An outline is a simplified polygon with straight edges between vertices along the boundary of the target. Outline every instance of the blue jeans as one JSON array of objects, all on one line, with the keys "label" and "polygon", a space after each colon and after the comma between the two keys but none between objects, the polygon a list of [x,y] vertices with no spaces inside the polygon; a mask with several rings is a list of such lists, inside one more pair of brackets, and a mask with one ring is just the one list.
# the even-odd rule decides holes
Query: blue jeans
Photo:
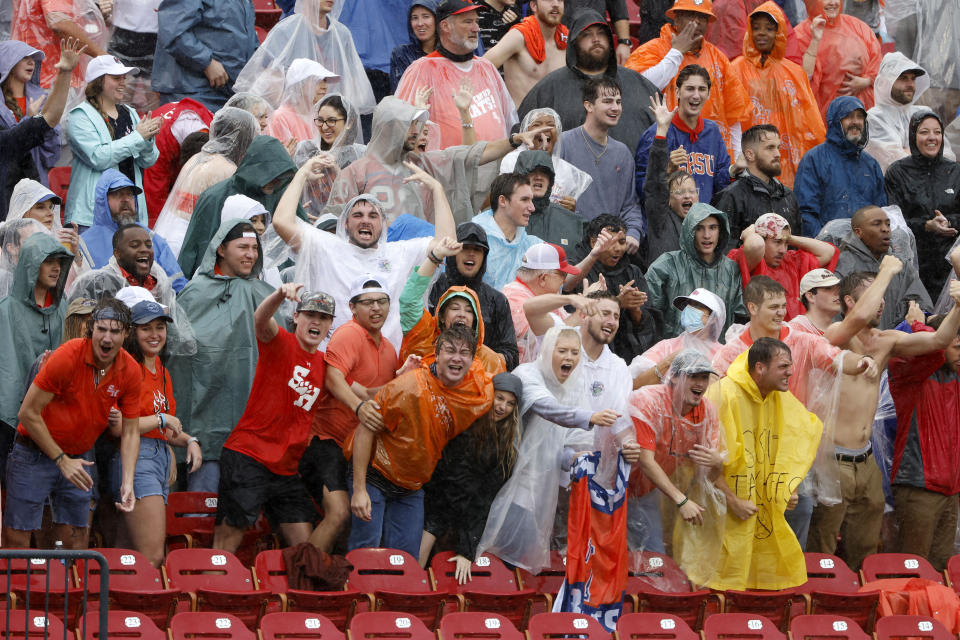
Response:
[{"label": "blue jeans", "polygon": [[638,498],[629,497],[627,506],[628,512],[627,530],[628,544],[631,550],[641,550],[665,553],[660,506],[662,493],[655,488],[643,496]]},{"label": "blue jeans", "polygon": [[188,474],[187,481],[187,491],[194,492],[200,492],[217,493],[219,486],[220,469],[218,460],[204,460],[199,469],[195,472]]},{"label": "blue jeans", "polygon": [[[384,491],[368,482],[366,487],[371,503],[371,521],[365,521],[353,516],[348,542],[348,549],[385,547],[403,550],[418,558],[423,528],[424,506],[424,493],[422,489],[414,491],[405,491],[397,487],[397,491]],[[348,480],[349,494],[353,496],[352,476]]]},{"label": "blue jeans", "polygon": [[802,550],[806,551],[806,545],[810,526],[810,522],[815,503],[813,497],[808,495],[798,494],[798,505],[792,510],[785,511],[785,519],[795,534]]},{"label": "blue jeans", "polygon": [[[91,491],[83,491],[66,480],[53,460],[38,450],[16,443],[9,455],[7,467],[6,504],[3,521],[3,525],[23,532],[41,529],[44,506],[49,498],[52,504],[53,522],[78,527],[88,527],[93,496]],[[88,466],[84,468],[92,478],[96,487],[97,478],[95,466]],[[93,449],[80,456],[70,456],[93,461]]]}]

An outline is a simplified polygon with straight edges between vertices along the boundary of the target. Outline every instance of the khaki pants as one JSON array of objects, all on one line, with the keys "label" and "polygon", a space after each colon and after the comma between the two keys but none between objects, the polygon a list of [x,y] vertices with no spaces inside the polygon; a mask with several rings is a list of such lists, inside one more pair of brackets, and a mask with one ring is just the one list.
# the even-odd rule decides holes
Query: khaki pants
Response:
[{"label": "khaki pants", "polygon": [[894,485],[892,489],[895,501],[895,514],[899,529],[898,544],[898,551],[902,553],[910,553],[922,556],[928,559],[937,571],[943,571],[953,551],[958,519],[958,495],[945,495],[917,487],[902,485]]},{"label": "khaki pants", "polygon": [[842,536],[844,547],[843,559],[853,570],[858,570],[865,556],[876,552],[880,538],[884,505],[881,473],[874,458],[871,454],[862,462],[839,462],[842,502],[834,506],[817,505],[813,511],[807,543],[807,551],[834,554],[837,546],[837,535]]}]

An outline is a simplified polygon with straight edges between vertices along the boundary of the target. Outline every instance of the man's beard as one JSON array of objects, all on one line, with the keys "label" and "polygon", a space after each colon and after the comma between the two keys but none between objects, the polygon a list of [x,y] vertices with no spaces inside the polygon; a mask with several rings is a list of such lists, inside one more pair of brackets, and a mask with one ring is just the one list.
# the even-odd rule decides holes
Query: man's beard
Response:
[{"label": "man's beard", "polygon": [[118,226],[129,224],[136,224],[139,222],[135,213],[131,210],[125,210],[111,215]]},{"label": "man's beard", "polygon": [[602,72],[606,70],[609,60],[609,50],[607,50],[601,55],[596,55],[589,50],[583,51],[578,51],[578,67],[587,72]]},{"label": "man's beard", "polygon": [[847,140],[853,144],[860,146],[865,143],[865,130],[862,130],[857,136],[856,138],[852,138],[850,131],[845,131],[844,135]]},{"label": "man's beard", "polygon": [[758,169],[765,174],[768,178],[774,178],[780,176],[782,172],[782,164],[775,164],[771,162],[763,165],[758,165]]},{"label": "man's beard", "polygon": [[905,92],[895,89],[891,89],[891,98],[899,104],[904,105],[910,105],[915,97],[915,92],[911,94],[909,98],[906,96]]}]

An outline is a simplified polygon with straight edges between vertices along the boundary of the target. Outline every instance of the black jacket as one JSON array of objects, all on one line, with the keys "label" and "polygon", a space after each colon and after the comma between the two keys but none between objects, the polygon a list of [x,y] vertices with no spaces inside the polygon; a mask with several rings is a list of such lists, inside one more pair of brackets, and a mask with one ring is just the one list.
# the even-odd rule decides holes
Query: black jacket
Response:
[{"label": "black jacket", "polygon": [[[428,298],[428,309],[431,314],[435,313],[437,303],[444,292],[451,286],[467,286],[475,291],[479,299],[485,330],[484,345],[505,357],[507,371],[511,370],[517,366],[519,357],[515,330],[508,301],[502,293],[482,281],[486,266],[487,252],[484,253],[484,262],[475,278],[464,278],[457,269],[455,256],[447,257],[445,271],[438,276]],[[459,242],[469,237],[482,238],[483,246],[486,246],[486,233],[478,224],[467,222],[457,226],[457,238]]]},{"label": "black jacket", "polygon": [[943,158],[943,145],[935,159],[928,159],[921,154],[916,146],[916,132],[922,120],[932,116],[940,120],[934,113],[917,113],[910,119],[909,136],[911,156],[896,161],[888,168],[884,181],[889,204],[899,206],[908,225],[916,237],[920,277],[932,299],[936,301],[951,268],[945,258],[956,238],[940,236],[925,230],[924,226],[934,215],[934,210],[939,210],[948,220],[952,228],[960,229],[960,203],[960,164]]},{"label": "black jacket", "polygon": [[6,220],[10,196],[16,183],[25,178],[39,180],[39,175],[30,151],[44,142],[46,136],[52,129],[42,116],[24,118],[14,126],[7,129],[0,129],[0,147],[3,151],[3,159],[0,163],[0,221]]},{"label": "black jacket", "polygon": [[669,205],[670,196],[667,181],[668,150],[666,139],[655,137],[650,148],[646,179],[644,183],[644,210],[647,220],[648,264],[664,253],[681,249],[680,238],[683,219],[672,210]]},{"label": "black jacket", "polygon": [[550,194],[553,187],[555,172],[551,157],[547,152],[540,150],[524,150],[519,155],[514,169],[515,173],[526,175],[538,169],[545,171],[550,177],[546,195],[533,199],[535,210],[531,215],[526,230],[527,234],[538,237],[545,242],[561,246],[568,252],[582,239],[585,220],[581,216],[551,201]]},{"label": "black jacket", "polygon": [[712,205],[726,213],[730,224],[730,233],[727,247],[728,251],[740,245],[740,235],[744,229],[754,223],[759,216],[771,212],[781,215],[790,225],[792,233],[801,234],[801,220],[799,212],[798,202],[792,190],[785,186],[777,180],[769,185],[758,178],[748,174],[741,177],[714,197]]}]

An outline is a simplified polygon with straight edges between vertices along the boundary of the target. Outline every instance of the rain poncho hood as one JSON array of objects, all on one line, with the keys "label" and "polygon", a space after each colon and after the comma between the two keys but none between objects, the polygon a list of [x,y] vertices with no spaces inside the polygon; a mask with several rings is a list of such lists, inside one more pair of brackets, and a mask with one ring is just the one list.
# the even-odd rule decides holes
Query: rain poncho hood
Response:
[{"label": "rain poncho hood", "polygon": [[[34,233],[20,247],[19,259],[9,295],[0,301],[0,375],[3,383],[0,387],[0,420],[11,426],[17,426],[17,415],[25,390],[27,375],[36,358],[45,351],[55,349],[60,345],[66,306],[62,304],[64,291],[74,256],[51,236],[44,233]],[[56,287],[49,291],[51,304],[40,308],[35,301],[35,288],[42,262],[54,256],[60,263],[60,275]]]},{"label": "rain poncho hood", "polygon": [[19,249],[23,242],[32,235],[36,233],[52,234],[43,224],[34,219],[26,218],[27,219],[7,220],[0,224],[0,300],[8,295],[13,284],[14,276],[19,257]]},{"label": "rain poncho hood", "polygon": [[320,64],[311,60],[297,59],[287,68],[285,83],[280,103],[276,111],[272,114],[266,133],[284,142],[293,138],[301,142],[311,140],[316,130],[313,119],[315,114],[314,105],[316,92],[321,82],[327,81],[328,86],[336,86],[340,79]]},{"label": "rain poncho hood", "polygon": [[406,15],[407,32],[409,37],[409,42],[405,44],[400,44],[393,49],[390,58],[390,91],[395,91],[405,70],[415,61],[426,55],[412,29],[410,15],[415,7],[422,7],[428,10],[434,16],[435,24],[434,35],[436,35],[436,17],[438,1],[434,0],[412,0]]},{"label": "rain poncho hood", "polygon": [[[6,220],[18,220],[24,218],[27,212],[45,196],[54,195],[52,191],[42,184],[34,180],[22,179],[16,185],[11,194],[9,208],[7,213]],[[54,203],[53,208],[53,218],[51,231],[55,231],[62,228],[60,217],[61,206]]]},{"label": "rain poncho hood", "polygon": [[[185,236],[179,259],[184,274],[191,276],[199,268],[202,255],[220,223],[223,204],[229,196],[237,193],[245,195],[261,203],[267,211],[274,211],[296,170],[295,165],[281,142],[271,136],[257,136],[250,145],[232,177],[214,185],[202,193],[198,199]],[[281,176],[287,176],[269,195],[263,193],[262,186]],[[298,207],[298,215],[304,216]]]},{"label": "rain poncho hood", "polygon": [[[951,88],[960,87],[960,26],[958,22],[957,4],[951,0],[922,0],[916,4],[916,42],[915,57],[918,63],[927,70],[933,86],[939,88]],[[889,13],[895,10],[895,3],[888,1],[884,11]],[[892,18],[887,17],[888,24]]]},{"label": "rain poncho hood", "polygon": [[313,124],[312,118],[318,115],[321,108],[329,103],[335,98],[339,99],[346,112],[346,119],[343,129],[331,144],[329,149],[324,149],[318,126],[313,126],[310,140],[299,143],[293,159],[299,168],[310,158],[321,153],[332,154],[341,170],[363,155],[367,147],[362,144],[362,133],[359,110],[345,97],[337,93],[329,93],[314,105],[311,114],[311,124]]},{"label": "rain poncho hood", "polygon": [[260,132],[258,120],[248,111],[235,107],[224,107],[215,113],[210,125],[208,142],[203,145],[202,152],[209,154],[217,154],[223,156],[235,164],[240,162],[250,145]]},{"label": "rain poncho hood", "polygon": [[[110,212],[107,199],[108,192],[113,189],[137,186],[122,173],[114,169],[107,169],[102,174],[95,187],[95,204],[93,212],[93,225],[80,235],[80,251],[88,265],[95,269],[105,266],[113,254],[112,238],[118,228]],[[150,230],[151,240],[154,246],[155,263],[159,264],[170,279],[174,289],[178,291],[185,286],[186,281],[175,257],[162,237]],[[135,199],[135,210],[139,211],[140,201]],[[149,229],[144,224],[138,223],[142,227]]]},{"label": "rain poncho hood", "polygon": [[[748,352],[744,352],[731,365],[726,376],[708,389],[706,396],[717,408],[728,453],[722,477],[736,497],[754,502],[758,510],[754,516],[742,521],[728,510],[723,541],[716,574],[705,585],[716,590],[783,589],[795,587],[807,581],[803,552],[784,516],[788,500],[806,475],[813,463],[822,429],[821,421],[788,392],[773,391],[762,396],[747,367]],[[768,449],[764,443],[777,443]]]},{"label": "rain poncho hood", "polygon": [[216,274],[217,250],[227,235],[236,225],[249,223],[242,219],[231,219],[220,224],[207,246],[196,273],[179,295],[177,301],[193,327],[197,342],[197,350],[195,356],[171,358],[170,368],[179,415],[185,429],[200,439],[205,460],[218,460],[223,444],[243,413],[251,389],[257,361],[257,350],[253,316],[257,307],[274,289],[258,278],[262,268],[262,246],[250,278],[230,277]]},{"label": "rain poncho hood", "polygon": [[827,132],[826,136],[827,142],[838,148],[844,154],[850,156],[858,156],[864,148],[869,138],[870,122],[868,118],[864,126],[864,131],[859,144],[849,141],[844,134],[841,120],[857,109],[863,110],[866,114],[865,106],[858,98],[850,96],[840,96],[832,101],[827,111]]},{"label": "rain poncho hood", "polygon": [[355,104],[362,114],[370,113],[376,104],[373,92],[349,29],[328,13],[326,28],[318,22],[320,0],[297,0],[293,15],[274,26],[240,73],[234,86],[235,91],[251,92],[267,99],[274,108],[280,104],[287,67],[297,58],[306,58],[317,62],[341,77],[338,90]]},{"label": "rain poncho hood", "polygon": [[[592,9],[584,8],[575,12],[569,26],[568,43],[565,56],[567,68],[574,69],[579,65],[579,55],[576,41],[589,26],[600,25],[609,35],[612,43],[612,32],[607,22],[599,13]],[[615,47],[611,46],[606,65],[605,75],[616,76],[618,68]]]}]

